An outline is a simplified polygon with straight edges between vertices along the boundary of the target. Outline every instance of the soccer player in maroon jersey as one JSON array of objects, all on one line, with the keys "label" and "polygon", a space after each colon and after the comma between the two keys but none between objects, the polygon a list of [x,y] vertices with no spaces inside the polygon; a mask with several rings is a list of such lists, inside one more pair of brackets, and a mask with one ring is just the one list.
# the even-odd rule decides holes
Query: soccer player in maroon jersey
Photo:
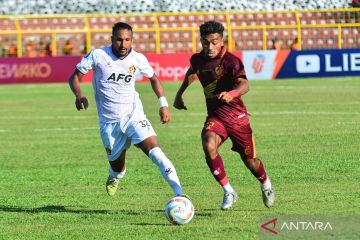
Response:
[{"label": "soccer player in maroon jersey", "polygon": [[220,22],[209,21],[204,23],[200,27],[201,42],[203,50],[199,53],[195,53],[190,60],[191,65],[186,74],[183,82],[177,93],[174,102],[174,107],[180,110],[187,109],[182,98],[183,93],[187,88],[195,79],[199,79],[204,91],[208,113],[202,133],[202,142],[207,164],[216,180],[224,189],[224,196],[221,209],[225,210],[231,208],[238,197],[236,192],[230,184],[225,171],[222,159],[217,150],[227,138],[231,139],[233,145],[232,150],[239,153],[246,166],[256,178],[260,181],[264,205],[270,208],[273,204],[275,199],[275,194],[272,185],[261,160],[256,157],[255,143],[249,121],[249,115],[241,97],[243,95],[249,91],[249,86],[242,61],[237,57],[227,51],[224,45],[223,33],[224,28]]}]

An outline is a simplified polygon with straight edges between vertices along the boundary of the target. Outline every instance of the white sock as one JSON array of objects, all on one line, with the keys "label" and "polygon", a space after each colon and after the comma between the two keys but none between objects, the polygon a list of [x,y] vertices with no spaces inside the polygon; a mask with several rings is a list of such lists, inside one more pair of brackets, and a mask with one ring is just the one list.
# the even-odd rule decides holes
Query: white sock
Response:
[{"label": "white sock", "polygon": [[110,177],[111,176],[115,178],[120,179],[124,177],[126,172],[126,168],[121,172],[117,172],[112,169],[110,165],[109,170]]},{"label": "white sock", "polygon": [[150,150],[148,155],[151,160],[158,166],[165,180],[168,182],[172,189],[175,195],[181,195],[183,194],[179,179],[178,178],[175,168],[171,162],[165,155],[162,150],[158,147],[155,147]]},{"label": "white sock", "polygon": [[261,188],[264,189],[271,189],[272,187],[272,186],[269,176],[267,176],[267,178],[264,184],[261,184]]},{"label": "white sock", "polygon": [[224,193],[227,193],[234,192],[234,190],[230,184],[229,181],[227,184],[223,186]]}]

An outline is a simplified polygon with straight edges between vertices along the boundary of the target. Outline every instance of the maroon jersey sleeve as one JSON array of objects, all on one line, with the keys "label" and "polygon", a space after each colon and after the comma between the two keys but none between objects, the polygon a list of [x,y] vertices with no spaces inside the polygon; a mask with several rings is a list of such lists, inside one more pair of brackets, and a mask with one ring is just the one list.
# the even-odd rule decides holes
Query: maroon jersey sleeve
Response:
[{"label": "maroon jersey sleeve", "polygon": [[231,59],[232,60],[228,61],[228,67],[227,65],[228,71],[232,75],[234,80],[238,78],[242,78],[247,79],[246,74],[243,63],[242,63],[241,59],[231,54],[229,54]]}]

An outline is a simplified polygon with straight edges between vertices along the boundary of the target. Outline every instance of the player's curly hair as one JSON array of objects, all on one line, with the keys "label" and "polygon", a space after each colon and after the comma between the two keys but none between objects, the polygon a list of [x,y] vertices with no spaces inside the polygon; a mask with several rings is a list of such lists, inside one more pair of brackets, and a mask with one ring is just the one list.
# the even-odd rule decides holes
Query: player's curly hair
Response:
[{"label": "player's curly hair", "polygon": [[209,21],[204,23],[200,26],[200,33],[201,37],[205,37],[207,35],[215,33],[219,33],[222,37],[223,35],[224,29],[223,25],[219,22],[213,21]]},{"label": "player's curly hair", "polygon": [[128,29],[127,30],[131,31],[132,34],[133,30],[132,32],[132,27],[128,24],[123,22],[119,22],[117,23],[113,26],[112,31],[113,37],[114,35],[117,31],[124,29]]}]

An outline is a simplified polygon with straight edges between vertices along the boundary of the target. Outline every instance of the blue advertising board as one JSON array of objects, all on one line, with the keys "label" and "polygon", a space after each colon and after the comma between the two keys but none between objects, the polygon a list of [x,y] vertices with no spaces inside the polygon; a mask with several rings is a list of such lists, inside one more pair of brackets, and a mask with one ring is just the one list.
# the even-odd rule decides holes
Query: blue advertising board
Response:
[{"label": "blue advertising board", "polygon": [[330,49],[328,50],[313,50],[291,51],[277,75],[276,78],[295,78],[318,77],[347,76],[360,76],[360,49]]}]

